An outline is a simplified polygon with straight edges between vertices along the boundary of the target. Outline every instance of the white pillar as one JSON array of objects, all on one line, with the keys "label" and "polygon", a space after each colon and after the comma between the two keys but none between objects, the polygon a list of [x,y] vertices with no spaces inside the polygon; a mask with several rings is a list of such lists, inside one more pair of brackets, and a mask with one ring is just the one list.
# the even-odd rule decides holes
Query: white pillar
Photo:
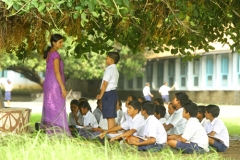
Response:
[{"label": "white pillar", "polygon": [[166,60],[164,62],[164,74],[163,81],[168,83],[168,62],[170,61]]},{"label": "white pillar", "polygon": [[207,82],[206,73],[206,64],[207,56],[202,56],[202,58],[200,60],[200,67],[201,69],[199,77],[199,84],[200,90],[205,90],[206,88],[206,80]]},{"label": "white pillar", "polygon": [[187,70],[186,85],[186,89],[188,90],[192,90],[194,86],[193,83],[194,82],[193,79],[194,79],[193,72],[193,61],[190,62],[190,60],[187,65],[189,66],[187,66]]},{"label": "white pillar", "polygon": [[180,82],[181,84],[180,73],[180,66],[181,68],[180,64],[181,62],[180,58],[176,58],[178,59],[175,59],[175,80],[176,90],[177,90],[181,89],[181,85]]},{"label": "white pillar", "polygon": [[221,83],[222,84],[221,69],[221,54],[217,54],[219,55],[213,55],[214,66],[213,81],[213,89],[216,90],[220,90],[222,87]]},{"label": "white pillar", "polygon": [[233,62],[237,60],[238,59],[233,59],[233,53],[228,53],[228,58],[229,56],[228,60],[229,58],[228,69],[228,88],[230,89],[234,88],[235,85],[232,84],[234,84],[233,79],[233,73],[237,74],[235,73],[237,73],[236,70],[236,66],[234,66]]}]

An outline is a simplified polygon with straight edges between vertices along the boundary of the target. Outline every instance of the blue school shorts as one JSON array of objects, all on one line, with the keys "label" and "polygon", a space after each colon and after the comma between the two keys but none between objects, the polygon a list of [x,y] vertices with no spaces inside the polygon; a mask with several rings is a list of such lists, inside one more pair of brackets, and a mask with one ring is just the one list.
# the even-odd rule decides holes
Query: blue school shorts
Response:
[{"label": "blue school shorts", "polygon": [[209,146],[216,148],[217,150],[217,152],[224,152],[227,148],[224,144],[223,142],[219,141],[214,139],[214,143],[211,145]]},{"label": "blue school shorts", "polygon": [[165,103],[168,103],[169,101],[169,95],[162,95],[162,98]]},{"label": "blue school shorts", "polygon": [[194,152],[202,154],[205,152],[203,148],[199,147],[197,143],[189,142],[191,143],[185,143],[178,141],[177,142],[176,149],[181,150],[184,152],[182,153],[191,154]]},{"label": "blue school shorts", "polygon": [[144,96],[146,101],[151,101],[151,96],[149,95],[145,96]]},{"label": "blue school shorts", "polygon": [[[164,145],[160,144],[154,143],[156,144],[144,145],[138,146],[138,151],[145,151],[158,152],[162,150],[163,146]],[[139,138],[140,142],[145,141],[141,139],[140,139]]]},{"label": "blue school shorts", "polygon": [[5,91],[5,100],[11,100],[11,92],[9,91]]},{"label": "blue school shorts", "polygon": [[118,97],[117,92],[114,90],[109,91],[105,92],[102,98],[102,110],[103,118],[116,118],[117,116],[116,106]]}]

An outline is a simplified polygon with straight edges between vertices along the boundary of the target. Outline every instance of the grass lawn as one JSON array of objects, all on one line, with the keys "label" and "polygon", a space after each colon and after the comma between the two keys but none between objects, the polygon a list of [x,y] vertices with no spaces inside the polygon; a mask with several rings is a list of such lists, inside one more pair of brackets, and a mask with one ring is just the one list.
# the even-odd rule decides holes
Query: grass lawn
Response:
[{"label": "grass lawn", "polygon": [[[211,151],[211,153],[200,155],[194,154],[190,155],[182,154],[178,152],[174,153],[169,149],[164,150],[161,152],[156,153],[144,152],[139,152],[133,149],[128,149],[122,150],[118,144],[108,144],[104,146],[97,142],[87,141],[83,139],[79,138],[57,137],[49,137],[44,134],[40,133],[33,133],[35,134],[10,135],[0,138],[0,160],[12,160],[16,159],[21,160],[54,160],[79,159],[90,160],[94,159],[115,160],[133,160],[137,159],[139,160],[143,159],[144,160],[148,159],[155,160],[183,160],[187,159],[192,160],[207,160],[209,159],[214,160],[218,160],[223,159],[222,156],[215,152]],[[230,134],[239,134],[239,128],[240,118],[235,119],[223,119],[228,129]],[[31,114],[30,125],[33,126],[35,122],[39,122],[41,118],[41,114]]]}]

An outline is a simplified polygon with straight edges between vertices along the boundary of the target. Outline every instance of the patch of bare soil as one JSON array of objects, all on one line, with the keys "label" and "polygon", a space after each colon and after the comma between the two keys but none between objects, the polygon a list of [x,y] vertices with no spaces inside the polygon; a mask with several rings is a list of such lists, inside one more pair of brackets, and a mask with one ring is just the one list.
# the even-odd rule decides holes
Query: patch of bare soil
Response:
[{"label": "patch of bare soil", "polygon": [[230,147],[224,152],[223,153],[219,152],[219,155],[223,155],[221,156],[225,159],[238,160],[240,159],[240,153],[239,155],[240,151],[240,140],[230,140]]}]

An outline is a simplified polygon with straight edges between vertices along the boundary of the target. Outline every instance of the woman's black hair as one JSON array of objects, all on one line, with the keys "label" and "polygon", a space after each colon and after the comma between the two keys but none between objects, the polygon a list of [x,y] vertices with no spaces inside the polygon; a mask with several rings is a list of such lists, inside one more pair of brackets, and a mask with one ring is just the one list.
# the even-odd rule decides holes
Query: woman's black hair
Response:
[{"label": "woman's black hair", "polygon": [[50,50],[53,46],[53,42],[56,42],[64,38],[62,35],[58,34],[54,34],[51,36],[50,43],[51,41],[51,46],[47,46],[49,47],[44,51],[44,55],[43,58],[46,59]]},{"label": "woman's black hair", "polygon": [[80,108],[78,109],[83,108],[88,108],[89,111],[92,112],[92,110],[89,103],[87,102],[89,101],[83,101],[81,102],[80,102],[78,106]]}]

